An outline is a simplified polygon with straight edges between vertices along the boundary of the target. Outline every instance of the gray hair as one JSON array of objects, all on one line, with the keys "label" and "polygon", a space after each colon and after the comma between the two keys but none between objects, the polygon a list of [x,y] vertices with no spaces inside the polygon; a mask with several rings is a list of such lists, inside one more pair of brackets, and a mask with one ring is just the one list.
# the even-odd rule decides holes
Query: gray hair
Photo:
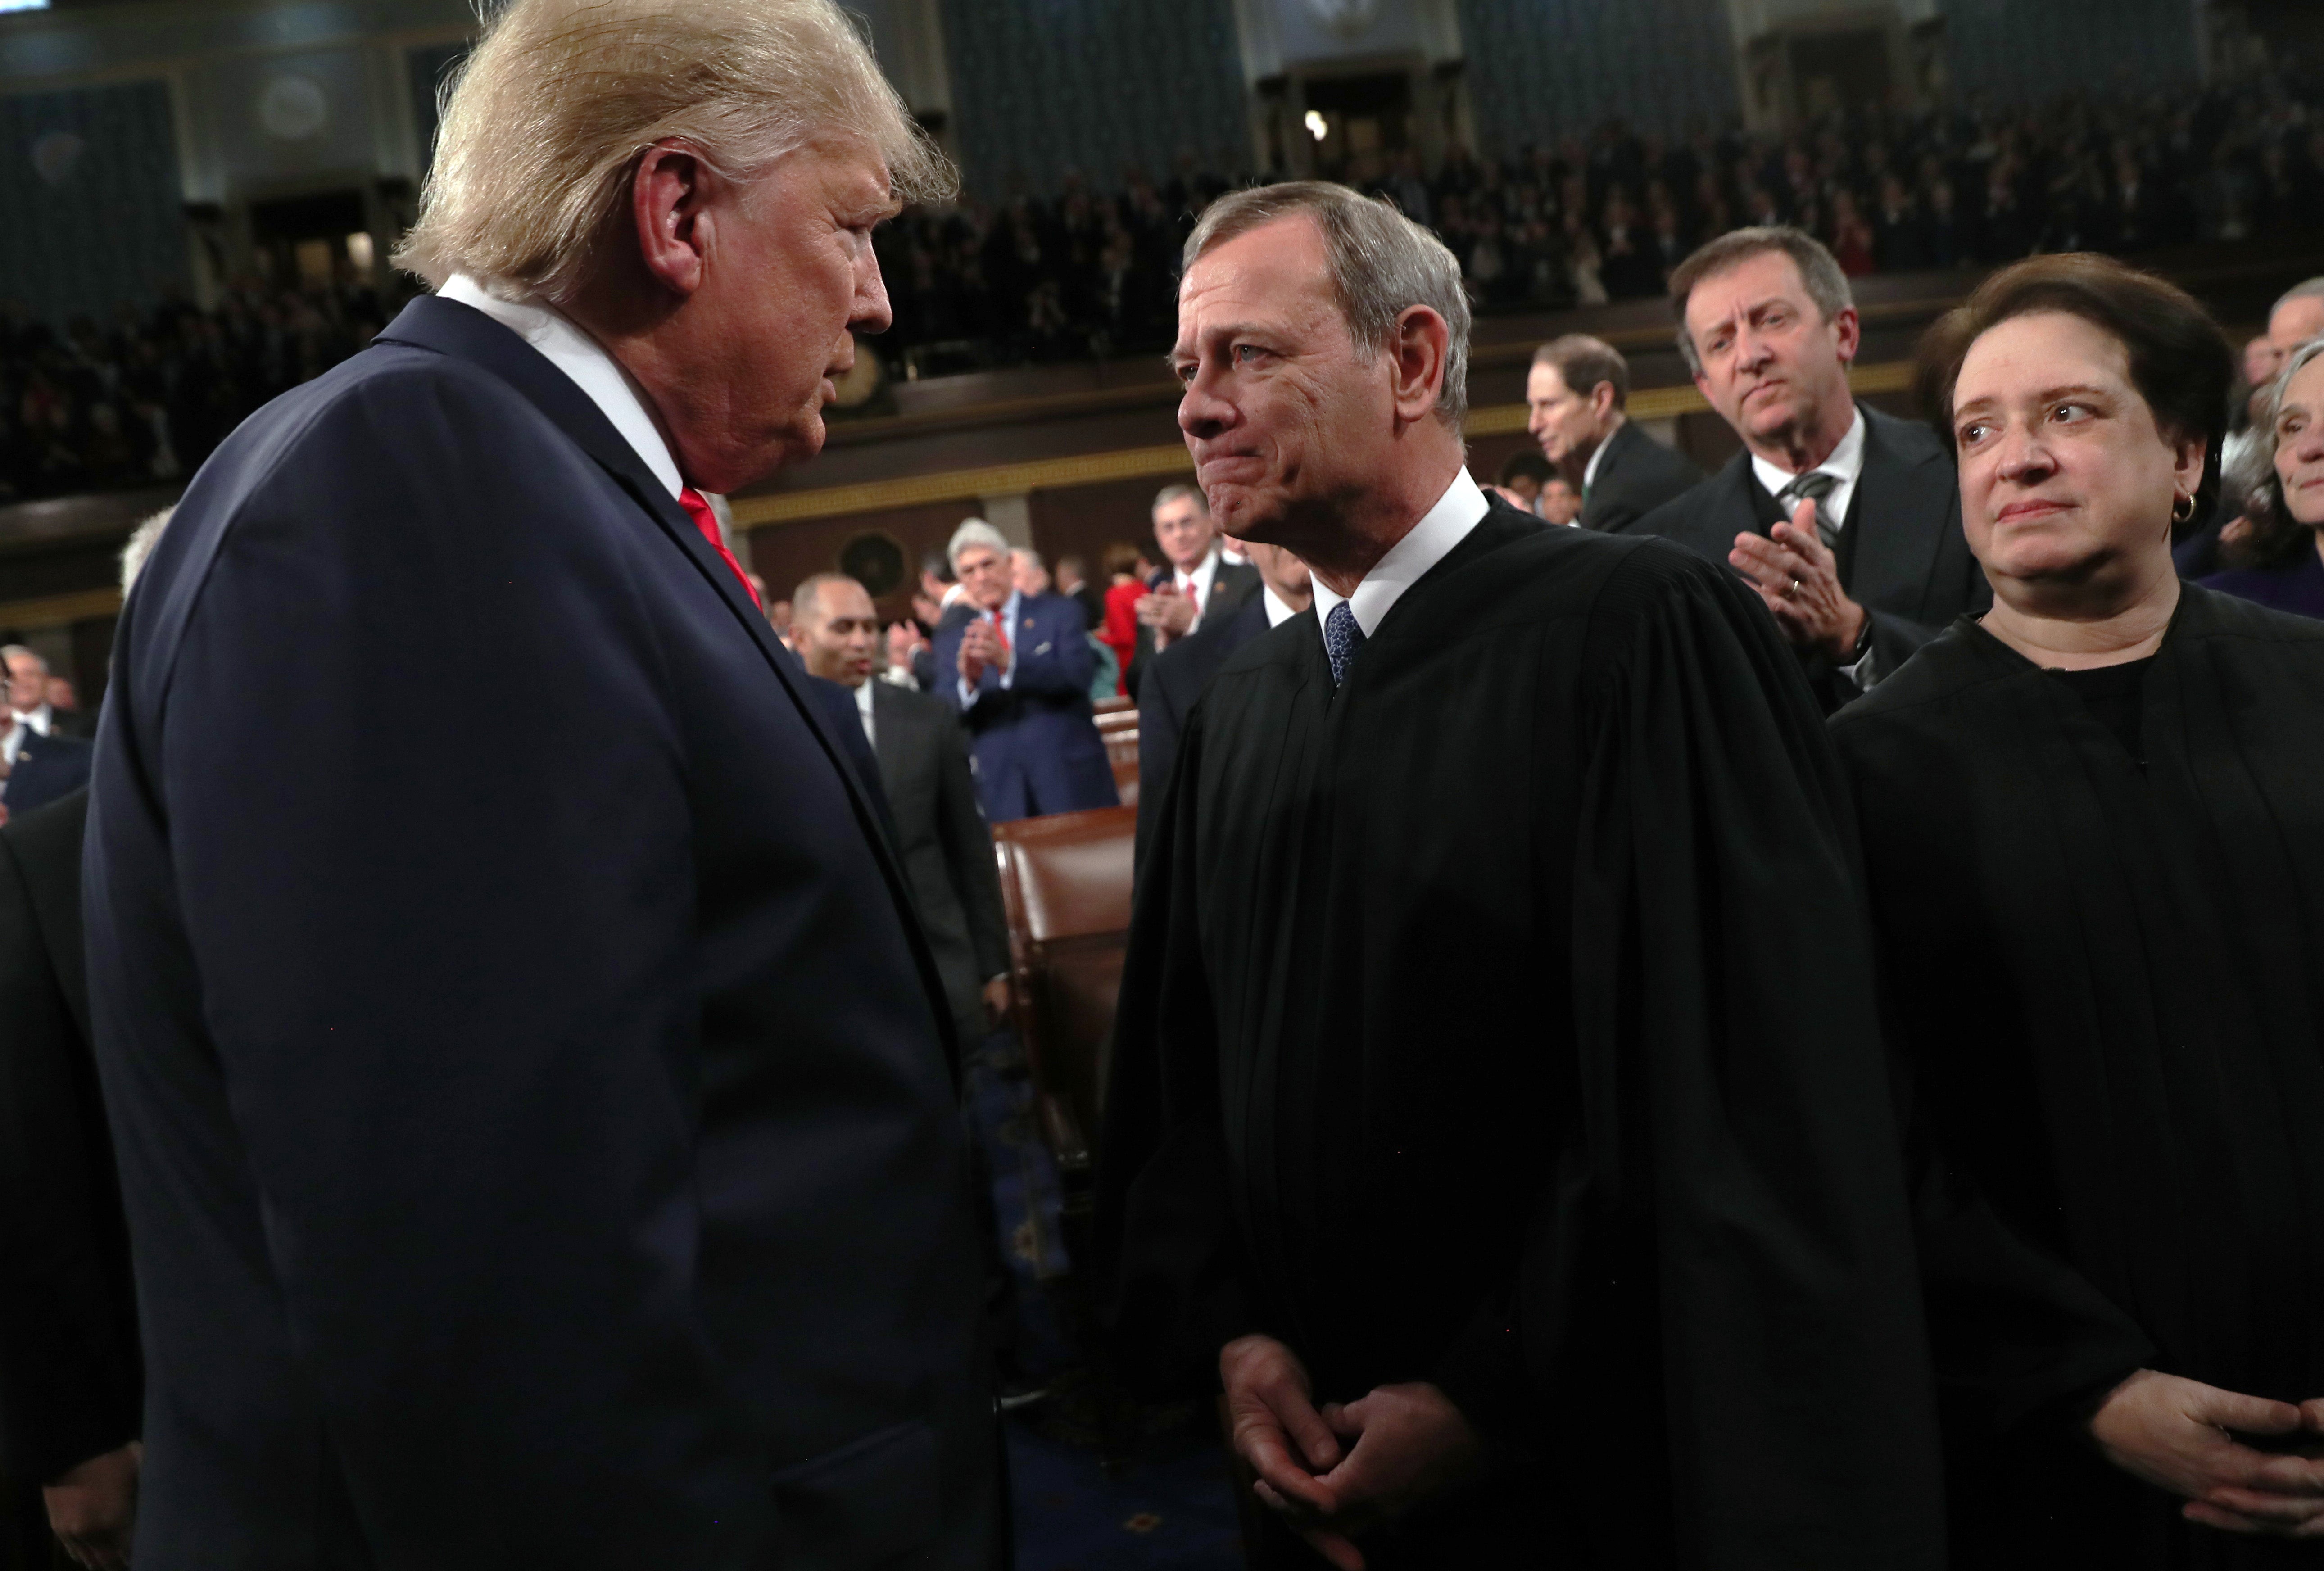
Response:
[{"label": "gray hair", "polygon": [[1022,560],[1036,568],[1046,569],[1046,564],[1040,553],[1035,550],[1024,547],[1010,547],[1009,553],[1012,562]]},{"label": "gray hair", "polygon": [[1159,488],[1149,506],[1149,513],[1178,500],[1190,497],[1194,500],[1200,512],[1207,517],[1210,510],[1206,496],[1197,486],[1184,483],[1174,483]]},{"label": "gray hair", "polygon": [[1854,304],[1848,278],[1830,251],[1808,232],[1788,226],[1760,226],[1731,230],[1706,243],[1672,270],[1668,291],[1676,321],[1675,342],[1692,374],[1701,375],[1702,364],[1686,323],[1686,306],[1692,289],[1706,278],[1725,272],[1757,255],[1778,252],[1790,257],[1801,276],[1807,293],[1827,323]]},{"label": "gray hair", "polygon": [[140,522],[126,540],[120,555],[119,570],[121,591],[125,599],[174,513],[173,506],[164,508]]},{"label": "gray hair", "polygon": [[2270,318],[2283,306],[2296,300],[2324,297],[2324,274],[2303,281],[2287,291],[2274,301],[2270,310]]},{"label": "gray hair", "polygon": [[[2275,429],[2289,383],[2298,372],[2324,355],[2324,335],[2306,340],[2287,353],[2283,365],[2264,389],[2250,429],[2257,439],[2241,445],[2230,457],[2222,480],[2244,498],[2247,513],[2282,504],[2281,480],[2273,463],[2278,444]],[[2324,287],[2313,292],[2324,296]]]},{"label": "gray hair", "polygon": [[961,554],[972,547],[981,546],[991,550],[1005,560],[1014,548],[1001,532],[983,519],[971,517],[961,523],[951,537],[946,549],[946,559],[957,577]]},{"label": "gray hair", "polygon": [[42,674],[48,674],[50,670],[48,663],[37,652],[25,645],[18,644],[0,645],[0,663],[22,656],[28,657],[36,662]]},{"label": "gray hair", "polygon": [[493,18],[442,100],[439,134],[419,216],[392,260],[438,286],[459,273],[504,291],[567,303],[592,273],[599,248],[628,208],[630,181],[641,153],[660,143],[683,143],[729,180],[749,180],[787,154],[826,135],[862,143],[885,157],[894,193],[903,200],[946,197],[957,184],[953,170],[881,73],[858,27],[833,0],[511,0]]},{"label": "gray hair", "polygon": [[1314,221],[1323,239],[1331,278],[1360,361],[1369,364],[1388,344],[1398,317],[1415,306],[1425,307],[1444,320],[1448,330],[1445,368],[1434,413],[1457,432],[1467,407],[1466,380],[1471,316],[1456,259],[1442,241],[1389,204],[1328,181],[1292,181],[1240,190],[1219,198],[1207,208],[1185,245],[1183,262],[1187,270],[1211,249],[1283,217],[1301,214]]}]

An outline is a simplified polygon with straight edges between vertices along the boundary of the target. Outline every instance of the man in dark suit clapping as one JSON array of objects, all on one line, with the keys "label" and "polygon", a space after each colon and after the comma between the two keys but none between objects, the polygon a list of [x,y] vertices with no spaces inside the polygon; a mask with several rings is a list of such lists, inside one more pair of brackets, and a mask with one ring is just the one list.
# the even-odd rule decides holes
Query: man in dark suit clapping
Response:
[{"label": "man in dark suit clapping", "polygon": [[[84,883],[92,1022],[135,1264],[148,1385],[134,1561],[141,1571],[226,1566],[747,1570],[780,1565],[985,1571],[1005,1555],[978,1231],[954,1076],[950,1005],[876,806],[727,551],[707,501],[816,454],[835,381],[891,318],[871,234],[902,204],[954,184],[843,11],[827,0],[515,0],[496,8],[447,103],[419,222],[395,260],[433,285],[355,357],[254,413],[206,460],[123,610],[91,794]],[[493,701],[447,709],[437,698],[484,672]]]},{"label": "man in dark suit clapping", "polygon": [[1828,250],[1801,230],[1777,227],[1736,230],[1704,245],[1672,276],[1672,300],[1681,323],[1677,339],[1703,394],[1743,439],[1744,449],[1718,474],[1637,522],[1632,532],[1667,536],[1749,579],[1798,655],[1828,714],[1870,688],[1959,615],[1990,605],[1990,593],[1963,536],[1955,468],[1932,431],[1857,403],[1847,381],[1860,334],[1847,281]]},{"label": "man in dark suit clapping", "polygon": [[964,1043],[976,1041],[993,1027],[1005,1008],[1009,943],[991,839],[978,805],[968,756],[955,712],[934,697],[873,677],[881,633],[876,610],[863,586],[851,577],[825,573],[803,580],[793,596],[795,641],[810,673],[850,690],[856,719],[874,753],[895,825],[898,846]]},{"label": "man in dark suit clapping", "polygon": [[939,630],[932,651],[937,694],[958,713],[970,736],[979,798],[991,823],[1119,804],[1119,797],[1088,695],[1096,658],[1078,605],[1053,593],[1024,595],[1013,584],[1009,543],[991,524],[971,519],[955,531],[948,551],[971,615]]},{"label": "man in dark suit clapping", "polygon": [[1604,532],[1620,532],[1645,513],[1699,483],[1702,474],[1688,458],[1646,435],[1626,417],[1629,377],[1626,359],[1609,345],[1593,337],[1574,333],[1546,343],[1537,350],[1527,380],[1528,429],[1548,460],[1583,499],[1579,525]]},{"label": "man in dark suit clapping", "polygon": [[1247,597],[1231,617],[1215,620],[1193,635],[1172,645],[1156,659],[1139,698],[1139,806],[1137,844],[1141,855],[1155,825],[1176,756],[1180,734],[1204,688],[1229,657],[1249,642],[1311,608],[1313,595],[1308,568],[1296,554],[1281,547],[1253,541],[1241,544],[1261,581],[1261,593]]},{"label": "man in dark suit clapping", "polygon": [[1149,593],[1137,601],[1137,642],[1125,686],[1135,698],[1154,655],[1201,627],[1206,619],[1230,610],[1256,591],[1259,578],[1251,566],[1226,561],[1221,548],[1219,532],[1202,492],[1193,485],[1176,484],[1161,488],[1151,507],[1152,530],[1166,563],[1148,581]]}]

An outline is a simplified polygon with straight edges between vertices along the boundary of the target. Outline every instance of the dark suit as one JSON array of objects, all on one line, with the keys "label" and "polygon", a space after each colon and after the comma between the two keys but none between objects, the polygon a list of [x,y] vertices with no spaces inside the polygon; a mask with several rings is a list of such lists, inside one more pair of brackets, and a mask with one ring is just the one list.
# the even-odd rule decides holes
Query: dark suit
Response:
[{"label": "dark suit", "polygon": [[[1979,614],[1990,605],[1990,590],[1962,532],[1956,468],[1935,435],[1925,428],[1861,405],[1868,422],[1862,467],[1849,501],[1837,552],[1840,585],[1869,615],[1875,672],[1891,674],[1925,642],[1962,614]],[[1723,566],[1739,532],[1766,533],[1785,513],[1755,476],[1747,448],[1711,478],[1632,525],[1627,532],[1670,537]],[[1804,668],[1828,714],[1858,696],[1855,687],[1821,655],[1803,656]]]},{"label": "dark suit", "polygon": [[1647,513],[1679,496],[1702,481],[1703,474],[1691,460],[1647,434],[1627,419],[1607,439],[1586,492],[1578,522],[1581,527],[1606,532],[1620,532]]},{"label": "dark suit", "polygon": [[918,902],[919,914],[964,1042],[973,1042],[985,1033],[982,985],[1009,969],[1009,944],[991,837],[980,809],[957,714],[933,697],[876,679],[872,684],[874,749],[898,831],[898,851]]},{"label": "dark suit", "polygon": [[94,748],[92,743],[60,735],[42,735],[26,726],[15,762],[0,788],[0,804],[5,804],[11,817],[32,811],[84,788],[89,782]]},{"label": "dark suit", "polygon": [[35,812],[14,815],[0,834],[0,1467],[11,1479],[46,1483],[83,1462],[118,1448],[139,1434],[141,1375],[131,1265],[115,1169],[88,1043],[88,1003],[83,961],[80,872],[88,794],[78,791]]},{"label": "dark suit", "polygon": [[97,716],[87,710],[63,710],[51,707],[51,729],[52,734],[78,739],[93,741],[97,731]]},{"label": "dark suit", "polygon": [[1089,689],[1096,659],[1077,604],[1054,593],[1018,597],[1018,624],[1010,638],[1012,664],[1005,688],[1001,667],[988,664],[969,699],[962,698],[958,652],[972,616],[947,620],[933,645],[937,695],[961,716],[969,735],[978,796],[987,819],[993,823],[1118,804],[1119,798],[1102,741],[1095,729]]},{"label": "dark suit", "polygon": [[1139,791],[1137,844],[1140,857],[1158,815],[1185,720],[1211,678],[1237,649],[1268,631],[1264,593],[1250,595],[1231,616],[1205,624],[1193,634],[1164,650],[1157,658],[1139,697]]},{"label": "dark suit", "polygon": [[[979,1330],[981,1266],[940,982],[867,797],[742,586],[594,403],[514,334],[462,304],[418,300],[368,349],[250,416],[202,466],[122,615],[92,799],[85,882],[94,1027],[141,1288],[148,1382],[140,1571],[222,1566],[355,1568],[985,1566],[995,1546],[997,1452]],[[484,672],[493,701],[446,708],[433,696]]]},{"label": "dark suit", "polygon": [[[1230,563],[1222,556],[1216,564],[1198,628],[1234,609],[1259,591],[1260,579],[1255,566]],[[1140,622],[1137,626],[1130,670],[1125,674],[1124,689],[1131,698],[1137,698],[1146,671],[1156,655],[1153,629]],[[1154,574],[1148,587],[1156,593],[1176,582],[1175,569],[1167,568]]]}]

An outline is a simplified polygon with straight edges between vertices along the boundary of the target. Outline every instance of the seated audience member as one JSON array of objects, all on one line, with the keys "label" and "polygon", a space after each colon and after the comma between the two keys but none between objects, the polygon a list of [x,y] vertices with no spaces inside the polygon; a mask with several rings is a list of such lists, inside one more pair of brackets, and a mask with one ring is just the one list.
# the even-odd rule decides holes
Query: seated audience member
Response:
[{"label": "seated audience member", "polygon": [[57,705],[54,697],[59,679],[52,675],[45,659],[25,645],[10,645],[0,651],[0,659],[5,659],[7,712],[0,721],[10,721],[40,735],[60,735],[81,740],[94,739],[94,716],[71,707]]},{"label": "seated audience member", "polygon": [[1620,532],[1646,513],[1688,491],[1703,478],[1701,471],[1688,458],[1653,439],[1628,420],[1626,410],[1629,376],[1626,359],[1608,343],[1588,335],[1570,334],[1538,348],[1527,377],[1528,430],[1539,444],[1543,456],[1582,498],[1579,526],[1604,532]]},{"label": "seated audience member", "polygon": [[1137,650],[1138,633],[1135,604],[1147,594],[1146,584],[1157,569],[1139,548],[1126,541],[1107,546],[1102,559],[1108,583],[1103,594],[1103,617],[1098,633],[1116,656],[1124,679]]},{"label": "seated audience member", "polygon": [[62,714],[51,708],[48,697],[50,677],[45,661],[35,652],[20,645],[6,649],[8,706],[0,711],[0,813],[23,815],[87,786],[94,751],[91,743],[65,732]]},{"label": "seated audience member", "polygon": [[1237,649],[1309,609],[1313,596],[1308,568],[1296,555],[1281,547],[1249,541],[1240,544],[1261,578],[1261,593],[1246,600],[1231,618],[1217,621],[1166,651],[1155,660],[1139,698],[1139,802],[1138,845],[1141,854],[1157,818],[1176,755],[1178,739],[1187,717],[1211,678]]},{"label": "seated audience member", "polygon": [[2059,1358],[2017,1323],[1932,1291],[1931,1328],[1946,1404],[1955,1564],[1968,1567],[2244,1567],[2292,1563],[2236,1536],[2314,1534],[2324,1505],[2324,998],[2313,983],[2324,929],[2324,627],[2181,583],[2169,559],[2170,525],[2206,503],[2233,369],[2229,347],[2200,307],[2175,287],[2101,257],[2067,254],[2004,269],[1931,333],[1923,372],[1958,467],[1966,535],[1995,590],[1991,610],[1959,619],[1831,725],[1858,804],[1875,926],[1921,1116],[1955,1191],[1975,1195],[2118,1325]]},{"label": "seated audience member", "polygon": [[[17,813],[0,832],[0,1469],[9,1478],[40,1483],[50,1528],[76,1564],[113,1571],[127,1566],[140,1463],[142,1373],[130,1255],[117,1174],[92,1056],[79,883],[88,793],[79,790],[40,809]],[[121,559],[122,588],[127,593],[170,515],[166,509],[134,531]]]},{"label": "seated audience member", "polygon": [[2245,500],[2248,532],[2222,548],[2228,569],[2200,579],[2202,587],[2302,616],[2324,619],[2324,338],[2317,338],[2295,349],[2263,399],[2255,430],[2272,449],[2272,475]]},{"label": "seated audience member", "polygon": [[950,618],[934,642],[933,662],[941,678],[936,691],[958,713],[968,730],[980,800],[991,823],[1119,804],[1111,768],[1093,720],[1089,689],[1095,661],[1077,606],[1056,594],[1024,595],[1011,585],[1008,541],[991,524],[973,519],[962,524],[950,541],[949,559],[964,591],[965,618]]},{"label": "seated audience member", "polygon": [[1846,378],[1860,337],[1848,281],[1823,245],[1796,228],[1737,230],[1702,246],[1673,273],[1669,291],[1679,322],[1678,344],[1700,390],[1743,440],[1744,448],[1720,472],[1635,523],[1632,531],[1669,537],[1745,574],[1795,651],[1828,713],[1870,688],[1960,614],[1982,611],[1991,594],[1961,538],[1959,499],[1950,464],[1931,431],[1856,402]]},{"label": "seated audience member", "polygon": [[1082,605],[1089,630],[1094,633],[1102,627],[1104,614],[1103,598],[1099,588],[1088,581],[1085,558],[1076,554],[1069,553],[1059,558],[1055,573],[1056,591]]},{"label": "seated audience member", "polygon": [[1537,516],[1551,523],[1571,527],[1578,526],[1583,502],[1578,489],[1562,476],[1553,475],[1544,486],[1536,502],[1534,510]]},{"label": "seated audience member", "polygon": [[978,807],[967,752],[954,711],[935,698],[873,679],[881,634],[870,595],[858,581],[844,575],[818,574],[799,584],[793,596],[798,649],[810,673],[850,690],[857,724],[876,757],[902,862],[964,1046],[978,1041],[997,1023],[1006,1005],[1009,955],[1006,925],[990,834]]},{"label": "seated audience member", "polygon": [[1148,593],[1136,600],[1137,644],[1127,676],[1127,690],[1135,698],[1147,665],[1157,652],[1203,626],[1205,617],[1230,610],[1256,590],[1259,579],[1254,568],[1224,560],[1216,527],[1203,493],[1191,485],[1173,484],[1158,492],[1151,508],[1154,536],[1167,566],[1148,578]]},{"label": "seated audience member", "polygon": [[1502,466],[1498,477],[1498,487],[1513,504],[1532,511],[1544,484],[1556,472],[1539,450],[1520,450],[1511,456]]}]

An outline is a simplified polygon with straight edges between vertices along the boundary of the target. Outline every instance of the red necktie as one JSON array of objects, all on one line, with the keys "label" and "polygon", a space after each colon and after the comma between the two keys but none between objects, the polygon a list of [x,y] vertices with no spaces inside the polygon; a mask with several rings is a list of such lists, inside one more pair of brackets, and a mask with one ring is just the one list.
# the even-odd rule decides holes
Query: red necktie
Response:
[{"label": "red necktie", "polygon": [[715,514],[705,498],[691,486],[681,488],[678,500],[707,542],[733,573],[745,589],[754,606],[761,607],[759,595],[735,558],[724,541]]},{"label": "red necktie", "polygon": [[991,624],[998,636],[1005,661],[1010,652],[1010,645],[1006,624],[999,612],[989,613]]}]

